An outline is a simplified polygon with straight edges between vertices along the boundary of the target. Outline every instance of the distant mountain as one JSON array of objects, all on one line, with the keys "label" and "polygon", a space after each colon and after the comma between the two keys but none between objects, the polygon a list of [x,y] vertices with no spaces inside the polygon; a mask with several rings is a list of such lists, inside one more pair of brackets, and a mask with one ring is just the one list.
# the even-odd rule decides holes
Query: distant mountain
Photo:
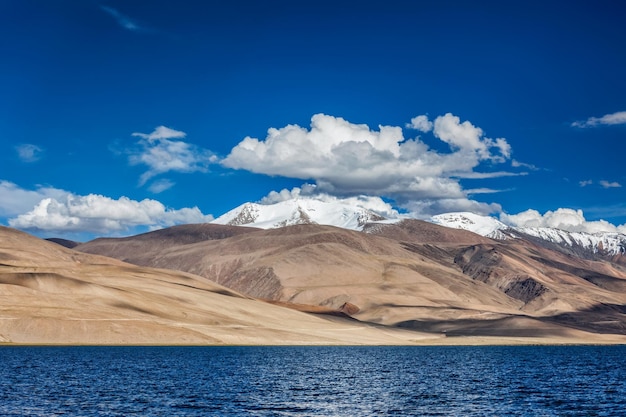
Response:
[{"label": "distant mountain", "polygon": [[577,255],[621,256],[626,254],[626,235],[618,233],[598,233],[570,232],[554,228],[520,227],[511,227],[491,217],[465,212],[440,214],[431,218],[434,223],[444,226],[471,231],[480,235],[500,240],[523,237],[529,239],[550,243]]},{"label": "distant mountain", "polygon": [[300,224],[313,224],[330,225],[352,230],[362,230],[367,223],[387,220],[383,216],[364,208],[336,202],[328,202],[307,198],[299,198],[268,205],[253,203],[245,203],[217,218],[211,223],[236,226],[248,226],[268,229]]}]

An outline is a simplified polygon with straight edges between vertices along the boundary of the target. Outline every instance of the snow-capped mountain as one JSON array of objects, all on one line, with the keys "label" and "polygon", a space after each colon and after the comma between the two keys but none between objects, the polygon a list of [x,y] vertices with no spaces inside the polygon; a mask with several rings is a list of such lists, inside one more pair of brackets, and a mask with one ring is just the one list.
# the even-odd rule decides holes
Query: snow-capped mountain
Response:
[{"label": "snow-capped mountain", "polygon": [[217,218],[210,223],[227,225],[248,226],[267,229],[299,224],[315,224],[330,225],[353,230],[361,230],[366,223],[386,220],[385,218],[371,211],[361,207],[349,205],[338,202],[328,202],[307,198],[297,198],[299,199],[288,200],[273,204],[245,203]]},{"label": "snow-capped mountain", "polygon": [[578,247],[591,250],[595,253],[606,255],[626,254],[626,235],[618,233],[595,233],[593,234],[581,232],[569,232],[557,229],[547,228],[516,228],[519,232],[564,246],[574,248]]},{"label": "snow-capped mountain", "polygon": [[573,250],[580,249],[603,255],[615,255],[626,254],[626,235],[612,232],[598,233],[570,232],[558,229],[549,228],[521,227],[510,227],[490,216],[484,216],[466,212],[449,213],[433,216],[430,221],[443,226],[467,230],[488,237],[499,240],[520,237],[521,234],[556,244]]},{"label": "snow-capped mountain", "polygon": [[[330,225],[342,228],[361,231],[366,223],[394,223],[402,219],[387,219],[365,208],[336,201],[324,201],[311,198],[298,198],[271,204],[245,203],[210,222],[216,224],[257,227],[267,229],[299,224],[313,224]],[[558,229],[546,228],[511,227],[492,217],[480,215],[469,212],[443,213],[432,217],[428,221],[442,226],[467,230],[492,239],[503,240],[524,237],[545,241],[570,250],[602,255],[626,255],[626,235],[618,233],[598,233],[570,232]]]},{"label": "snow-capped mountain", "polygon": [[508,237],[502,232],[510,227],[492,217],[479,215],[468,212],[455,212],[453,213],[447,213],[433,216],[429,219],[433,223],[444,226],[459,229],[467,230],[486,237],[502,240]]}]

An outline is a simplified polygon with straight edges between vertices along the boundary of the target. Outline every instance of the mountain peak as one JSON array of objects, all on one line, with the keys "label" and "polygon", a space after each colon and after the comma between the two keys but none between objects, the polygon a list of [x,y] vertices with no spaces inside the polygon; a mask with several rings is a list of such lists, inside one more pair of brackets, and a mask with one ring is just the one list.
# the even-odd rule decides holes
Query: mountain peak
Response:
[{"label": "mountain peak", "polygon": [[431,217],[431,221],[436,224],[449,227],[466,230],[473,232],[486,237],[502,240],[508,238],[502,231],[510,228],[507,225],[492,217],[480,215],[469,212],[454,212],[436,215]]},{"label": "mountain peak", "polygon": [[299,224],[315,224],[330,225],[353,230],[361,230],[366,223],[387,220],[382,216],[365,208],[334,201],[329,202],[310,198],[299,198],[279,202],[274,204],[245,203],[217,218],[211,223],[242,226],[243,225],[267,229]]}]

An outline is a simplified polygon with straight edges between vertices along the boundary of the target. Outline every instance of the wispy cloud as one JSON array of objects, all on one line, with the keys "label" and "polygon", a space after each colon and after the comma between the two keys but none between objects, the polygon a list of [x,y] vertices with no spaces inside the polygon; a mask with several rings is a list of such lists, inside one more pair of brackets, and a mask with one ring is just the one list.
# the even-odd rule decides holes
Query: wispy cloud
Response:
[{"label": "wispy cloud", "polygon": [[119,12],[118,10],[108,6],[100,5],[100,9],[102,10],[114,18],[119,25],[125,29],[135,32],[146,32],[150,30],[145,27],[140,25],[133,19]]},{"label": "wispy cloud", "polygon": [[599,117],[591,117],[583,121],[576,121],[571,124],[572,127],[584,128],[593,127],[604,125],[611,125],[626,124],[626,111],[623,111],[610,114]]},{"label": "wispy cloud", "polygon": [[604,180],[602,180],[598,183],[604,188],[619,188],[623,186],[619,183],[614,181],[612,182],[611,182]]},{"label": "wispy cloud", "polygon": [[153,182],[148,188],[149,191],[155,194],[158,194],[167,190],[168,189],[172,188],[175,184],[176,183],[168,179],[160,179],[160,180]]},{"label": "wispy cloud", "polygon": [[514,158],[511,162],[511,166],[517,168],[526,168],[534,171],[538,171],[539,169],[538,167],[532,164],[521,162],[515,159]]},{"label": "wispy cloud", "polygon": [[43,149],[37,145],[31,144],[22,144],[14,147],[21,161],[25,162],[30,163],[38,161],[42,157],[43,153]]},{"label": "wispy cloud", "polygon": [[[172,139],[181,139],[186,137],[186,133],[163,126],[159,126],[151,134],[137,133],[131,135],[140,138],[136,149],[128,151],[130,165],[146,165],[149,170],[140,176],[139,185],[144,186],[148,180],[157,175],[172,171],[185,173],[198,172],[207,172],[209,164],[217,162],[217,157],[210,151],[186,142]],[[170,182],[162,182],[154,185],[153,192],[160,192],[174,185]]]},{"label": "wispy cloud", "polygon": [[[600,180],[598,183],[601,187],[605,188],[619,188],[623,186],[619,183],[615,181]],[[588,179],[590,180],[585,180],[579,181],[579,186],[582,187],[586,187],[591,185],[594,184],[594,180]]]}]

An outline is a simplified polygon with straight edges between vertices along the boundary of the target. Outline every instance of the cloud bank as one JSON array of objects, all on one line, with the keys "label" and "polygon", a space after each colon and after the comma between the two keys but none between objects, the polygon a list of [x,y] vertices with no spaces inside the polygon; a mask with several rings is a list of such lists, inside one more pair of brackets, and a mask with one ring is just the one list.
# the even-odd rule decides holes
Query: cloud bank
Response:
[{"label": "cloud bank", "polygon": [[48,198],[61,199],[70,194],[68,191],[52,187],[44,186],[39,186],[33,190],[24,189],[12,182],[4,180],[0,180],[0,216],[7,217],[12,217],[26,212],[30,210],[42,200]]},{"label": "cloud bank", "polygon": [[598,233],[603,232],[613,232],[626,233],[626,224],[618,226],[616,226],[604,220],[590,221],[586,220],[582,210],[577,210],[566,208],[560,208],[554,211],[547,211],[543,215],[536,210],[530,209],[514,215],[510,215],[503,213],[500,216],[500,220],[509,225],[520,227],[543,227],[554,228],[572,232]]},{"label": "cloud bank", "polygon": [[601,117],[591,117],[586,120],[582,121],[576,121],[571,124],[572,127],[585,128],[595,127],[605,125],[611,125],[626,124],[626,111],[622,111],[614,113],[610,114],[607,114]]},{"label": "cloud bank", "polygon": [[[484,175],[488,177],[510,175],[506,172],[482,173],[474,170],[481,164],[499,164],[511,157],[511,148],[505,138],[492,139],[485,136],[483,130],[467,121],[462,122],[457,116],[448,113],[431,121],[424,115],[413,118],[409,126],[426,134],[429,130],[435,138],[447,144],[451,151],[444,153],[435,151],[419,138],[405,138],[401,126],[381,126],[374,130],[363,124],[354,124],[342,118],[321,114],[313,115],[309,129],[294,125],[269,129],[266,139],[247,137],[232,149],[229,155],[221,161],[222,165],[229,168],[246,170],[256,173],[314,181],[318,192],[340,196],[372,195],[388,197],[407,207],[411,205],[425,210],[429,206],[436,206],[440,200],[467,206],[469,201],[459,182],[459,178]],[[495,208],[483,204],[483,211]]]},{"label": "cloud bank", "polygon": [[[133,133],[132,136],[140,138],[135,149],[128,151],[130,165],[146,165],[149,169],[142,174],[139,180],[140,187],[157,175],[169,172],[191,173],[196,172],[207,172],[210,164],[217,161],[217,157],[210,151],[180,140],[186,137],[186,133],[163,126],[158,126],[151,134],[139,133]],[[172,182],[166,183],[162,181],[151,187],[154,192],[160,192],[172,186]],[[169,183],[169,187],[164,186]]]},{"label": "cloud bank", "polygon": [[28,190],[8,181],[0,181],[0,216],[7,217],[9,226],[29,231],[43,231],[63,234],[67,232],[108,234],[112,232],[129,231],[137,226],[152,229],[171,226],[178,224],[206,222],[213,220],[213,216],[203,214],[197,207],[177,209],[167,208],[159,201],[148,199],[137,201],[124,197],[117,199],[95,194],[83,196],[52,187],[39,187],[34,190]]},{"label": "cloud bank", "polygon": [[138,226],[146,226],[150,228],[159,228],[172,226],[177,224],[207,222],[213,220],[213,216],[204,214],[196,207],[191,208],[175,209],[168,208],[158,201],[149,199],[137,201],[124,197],[114,199],[100,195],[92,194],[81,196],[70,194],[61,199],[51,198],[46,198],[37,203],[33,209],[27,212],[9,220],[9,225],[16,228],[33,231],[109,233],[113,231],[126,231]]}]

